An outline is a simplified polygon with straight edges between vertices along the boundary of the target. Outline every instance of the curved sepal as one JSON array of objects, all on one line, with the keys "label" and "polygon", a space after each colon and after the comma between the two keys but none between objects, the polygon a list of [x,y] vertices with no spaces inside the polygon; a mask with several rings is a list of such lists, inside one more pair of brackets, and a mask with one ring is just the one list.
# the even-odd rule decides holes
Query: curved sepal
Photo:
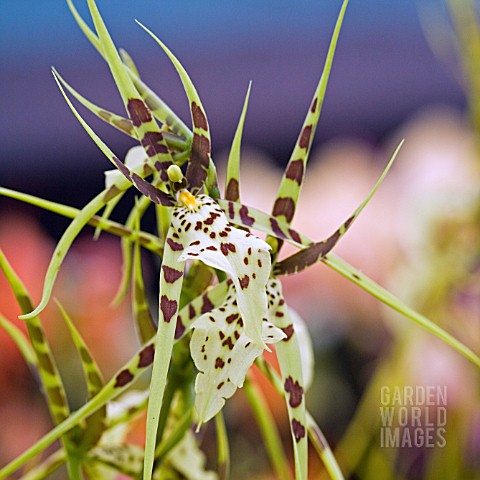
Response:
[{"label": "curved sepal", "polygon": [[368,195],[351,215],[331,236],[324,240],[317,242],[276,264],[275,269],[275,274],[280,275],[285,275],[300,272],[326,256],[334,247],[350,228],[371,199],[383,181],[394,161],[403,143],[403,139],[395,150],[380,177],[373,188]]},{"label": "curved sepal", "polygon": [[231,201],[240,202],[240,153],[241,141],[243,132],[243,128],[246,116],[251,87],[251,81],[248,87],[242,111],[239,121],[232,144],[228,160],[225,184],[225,199]]},{"label": "curved sepal", "polygon": [[[210,165],[211,143],[208,121],[205,111],[198,94],[191,80],[186,71],[179,61],[160,39],[151,31],[146,27],[137,21],[137,22],[160,46],[171,60],[180,77],[189,101],[192,120],[193,132],[193,137],[189,163],[186,174],[190,189],[195,193],[202,187],[207,177]],[[216,179],[210,182],[216,185]]]}]

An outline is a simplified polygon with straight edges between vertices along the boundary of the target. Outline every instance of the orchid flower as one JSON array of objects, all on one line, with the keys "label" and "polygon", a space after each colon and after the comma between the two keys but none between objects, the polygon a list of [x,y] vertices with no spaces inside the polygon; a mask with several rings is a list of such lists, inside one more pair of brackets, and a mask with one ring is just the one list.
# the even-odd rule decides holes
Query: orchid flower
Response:
[{"label": "orchid flower", "polygon": [[[366,276],[330,253],[353,224],[378,188],[393,162],[398,148],[371,192],[347,220],[327,239],[315,242],[291,227],[324,97],[338,38],[348,1],[343,1],[325,62],[325,66],[281,182],[271,215],[242,204],[240,200],[240,145],[250,91],[249,87],[228,160],[225,198],[221,199],[211,152],[211,137],[206,113],[198,94],[186,71],[170,50],[146,27],[141,26],[163,49],[179,74],[187,96],[191,114],[192,132],[139,77],[138,69],[126,52],[118,52],[101,17],[94,0],[87,0],[95,31],[86,24],[75,9],[71,0],[66,0],[77,22],[89,40],[107,62],[122,98],[128,118],[112,113],[81,96],[54,70],[54,76],[67,103],[83,127],[115,168],[105,173],[105,189],[80,211],[2,189],[0,194],[12,196],[74,218],[57,245],[46,275],[42,299],[36,308],[29,304],[22,309],[33,338],[39,339],[37,316],[48,303],[59,268],[76,236],[89,223],[102,230],[121,236],[124,242],[124,292],[132,271],[129,251],[132,243],[136,244],[133,278],[135,282],[134,311],[139,318],[142,347],[105,385],[88,355],[81,353],[87,378],[92,371],[99,379],[89,392],[89,401],[71,415],[63,397],[55,405],[53,394],[62,383],[57,377],[45,385],[57,426],[27,452],[0,470],[0,480],[59,437],[64,442],[69,468],[74,471],[77,455],[71,455],[70,446],[76,444],[70,430],[84,421],[91,424],[91,433],[81,438],[80,444],[91,461],[110,465],[137,478],[143,466],[143,479],[183,476],[192,479],[214,479],[216,475],[204,469],[204,458],[199,451],[192,431],[190,405],[195,404],[198,427],[215,416],[217,420],[226,401],[242,386],[253,362],[261,363],[263,351],[273,344],[280,366],[278,388],[284,396],[289,418],[297,480],[308,479],[308,453],[307,432],[310,424],[304,396],[312,380],[313,362],[310,340],[301,319],[285,302],[279,276],[297,273],[320,260],[370,293],[443,339],[475,363],[480,364],[478,356],[445,332],[409,308]],[[153,362],[149,394],[145,448],[115,445],[110,451],[103,444],[109,433],[104,424],[107,404],[132,385]],[[174,411],[169,373],[176,368],[171,360],[175,342],[180,346],[188,346],[188,363],[196,366],[195,399],[191,401],[168,457],[158,450],[170,439],[157,441],[165,433],[159,424]],[[97,116],[139,142],[122,162],[95,133],[74,107],[65,90]],[[140,245],[161,257],[158,322],[151,321],[142,283],[139,251]],[[133,185],[142,195],[124,226],[107,218],[121,195]],[[185,298],[184,281],[198,265],[215,272],[219,282],[200,282],[190,298]],[[156,205],[159,235],[140,231],[141,216],[151,202]],[[278,254],[285,240],[298,248],[299,252],[279,261]],[[80,353],[85,350],[71,322],[66,319]],[[118,457],[130,453],[136,460],[133,470]],[[43,353],[39,358],[39,367],[46,371],[51,359]],[[264,232],[268,236],[265,242],[249,230]],[[103,217],[95,216],[104,207]],[[154,339],[148,338],[157,327]]]}]

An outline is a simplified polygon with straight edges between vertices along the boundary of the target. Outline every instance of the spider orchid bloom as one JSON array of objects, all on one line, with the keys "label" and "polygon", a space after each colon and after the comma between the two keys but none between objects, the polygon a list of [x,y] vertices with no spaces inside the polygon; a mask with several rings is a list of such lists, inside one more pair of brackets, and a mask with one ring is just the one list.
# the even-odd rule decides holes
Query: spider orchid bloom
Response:
[{"label": "spider orchid bloom", "polygon": [[[261,349],[267,348],[264,340],[262,323],[267,314],[266,285],[271,272],[270,246],[264,241],[252,234],[231,225],[222,209],[212,198],[205,194],[194,195],[186,187],[188,182],[177,165],[171,165],[167,171],[170,182],[166,189],[171,191],[170,195],[150,184],[129,168],[117,160],[120,172],[134,183],[140,191],[151,198],[155,203],[172,205],[171,222],[164,248],[175,254],[176,262],[172,265],[164,258],[162,269],[165,283],[173,286],[183,275],[183,263],[187,260],[199,260],[207,265],[222,271],[231,277],[236,298],[235,307],[243,322],[246,336]],[[166,294],[161,296],[160,307],[168,324],[178,308],[177,303]],[[115,172],[106,172],[107,181],[111,180]],[[143,162],[136,162],[136,169],[142,169]],[[132,153],[127,159],[132,158]]]}]

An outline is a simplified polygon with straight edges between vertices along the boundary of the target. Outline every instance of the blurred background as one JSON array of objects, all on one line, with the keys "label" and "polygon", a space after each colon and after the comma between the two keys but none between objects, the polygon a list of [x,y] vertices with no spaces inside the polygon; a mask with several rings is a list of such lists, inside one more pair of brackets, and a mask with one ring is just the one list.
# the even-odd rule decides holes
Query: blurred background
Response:
[{"label": "blurred background", "polygon": [[[390,175],[356,225],[335,252],[479,352],[480,339],[478,155],[475,121],[475,35],[459,35],[458,25],[473,20],[470,1],[455,1],[457,17],[453,17],[444,0],[351,0],[340,38],[294,227],[318,240],[330,234],[366,196],[401,137],[407,140]],[[477,378],[473,367],[455,353],[395,314],[321,264],[300,275],[284,280],[287,301],[306,319],[313,337],[317,363],[316,380],[307,401],[350,478],[414,479],[418,478],[479,479],[480,419]],[[242,196],[245,202],[268,212],[320,75],[341,1],[192,1],[99,0],[98,4],[117,46],[125,48],[133,57],[145,81],[189,124],[188,106],[180,81],[164,54],[133,20],[138,19],[162,38],[183,63],[197,87],[210,121],[214,159],[222,171],[250,79],[253,83],[242,146]],[[51,75],[51,65],[86,98],[122,115],[122,104],[106,65],[83,36],[62,0],[0,0],[0,107],[0,185],[80,208],[103,188],[103,171],[111,167],[68,109]],[[90,229],[72,247],[54,291],[75,320],[108,378],[137,348],[128,300],[115,310],[109,306],[121,276],[121,259],[118,239],[104,235],[95,243]],[[415,448],[386,451],[378,448],[379,388],[384,384],[449,386],[449,442],[442,452]],[[30,375],[10,339],[0,331],[0,464],[16,456],[49,428],[48,415]],[[38,302],[43,276],[55,244],[69,221],[0,196],[0,247]],[[255,432],[241,431],[249,412],[241,395],[235,396],[230,416],[236,478],[271,478]],[[83,400],[65,329],[56,307],[50,306],[44,320],[76,408]],[[86,113],[89,123],[121,159],[134,143]],[[19,313],[4,277],[0,277],[0,312],[14,322]],[[267,390],[268,398],[279,419],[283,415],[280,399]],[[122,201],[113,217],[122,221],[131,204]],[[76,1],[77,9],[88,19],[85,1]],[[155,284],[155,268],[146,266],[146,276]],[[314,475],[323,475],[320,463],[312,461]]]}]

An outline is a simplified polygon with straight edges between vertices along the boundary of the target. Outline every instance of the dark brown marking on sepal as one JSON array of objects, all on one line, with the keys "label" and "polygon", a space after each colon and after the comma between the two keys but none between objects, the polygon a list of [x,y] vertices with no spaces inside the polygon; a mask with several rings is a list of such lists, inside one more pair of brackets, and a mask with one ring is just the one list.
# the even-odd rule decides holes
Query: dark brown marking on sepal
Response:
[{"label": "dark brown marking on sepal", "polygon": [[146,196],[152,201],[157,204],[165,206],[173,206],[174,204],[173,200],[164,192],[153,185],[149,183],[137,174],[133,173],[131,176],[131,180],[141,193]]},{"label": "dark brown marking on sepal", "polygon": [[142,100],[138,99],[129,99],[127,106],[128,113],[133,125],[138,128],[142,123],[147,123],[153,120],[150,111],[146,105]]},{"label": "dark brown marking on sepal", "polygon": [[194,134],[192,144],[190,158],[187,169],[186,176],[191,189],[200,189],[206,178],[209,165],[210,151],[210,142],[208,138],[203,135]]},{"label": "dark brown marking on sepal", "polygon": [[294,328],[293,324],[292,324],[280,329],[285,333],[286,337],[282,340],[286,342],[288,342],[295,332],[294,333]]},{"label": "dark brown marking on sepal", "polygon": [[158,154],[166,154],[169,152],[167,147],[164,143],[163,136],[161,132],[150,131],[145,133],[143,139],[142,137],[141,143],[144,148],[146,153],[149,157],[153,157]]},{"label": "dark brown marking on sepal", "polygon": [[228,206],[228,210],[229,218],[233,220],[235,215],[234,206],[235,205],[231,202],[229,202]]},{"label": "dark brown marking on sepal", "polygon": [[169,300],[167,296],[162,294],[160,302],[160,307],[164,317],[164,322],[169,323],[176,312],[178,307],[177,301],[175,300]]},{"label": "dark brown marking on sepal", "polygon": [[238,320],[239,316],[240,316],[237,312],[226,317],[226,320],[227,324],[230,324],[237,320]]},{"label": "dark brown marking on sepal", "polygon": [[99,375],[95,372],[93,371],[89,371],[87,375],[88,379],[88,381],[95,389],[100,390],[103,386],[103,382]]},{"label": "dark brown marking on sepal", "polygon": [[162,269],[164,274],[165,281],[168,283],[175,283],[179,278],[183,276],[183,271],[177,270],[166,265],[162,265]]},{"label": "dark brown marking on sepal", "polygon": [[270,218],[270,222],[272,230],[276,237],[280,238],[281,239],[285,239],[287,238],[283,231],[280,228],[276,219],[272,218]]},{"label": "dark brown marking on sepal", "polygon": [[315,113],[318,101],[318,100],[315,96],[315,98],[311,106],[311,110],[310,108],[311,113]]},{"label": "dark brown marking on sepal", "polygon": [[167,238],[167,243],[172,250],[175,251],[181,251],[184,249],[183,245],[174,241],[170,238]]},{"label": "dark brown marking on sepal", "polygon": [[294,436],[297,443],[303,438],[305,437],[305,432],[306,434],[305,428],[300,422],[295,419],[292,419],[291,425]]},{"label": "dark brown marking on sepal", "polygon": [[298,381],[294,381],[290,375],[285,381],[285,385],[284,386],[285,392],[289,393],[290,397],[289,398],[289,403],[292,408],[296,408],[302,403],[303,395],[304,390]]},{"label": "dark brown marking on sepal", "polygon": [[[225,194],[225,199],[226,199],[230,201],[238,201],[240,197],[239,188],[239,183],[237,179],[233,178],[231,178],[228,183],[227,186]],[[229,206],[230,208],[230,203]]]},{"label": "dark brown marking on sepal", "polygon": [[303,270],[313,264],[326,255],[331,251],[341,237],[340,231],[338,229],[334,234],[324,241],[315,243],[305,249],[300,251],[278,263],[276,266],[276,272],[279,274],[284,274],[295,273]]},{"label": "dark brown marking on sepal", "polygon": [[54,386],[56,387],[48,387],[48,396],[49,398],[52,402],[53,403],[58,406],[64,406],[66,402],[66,399],[64,393],[59,386]]},{"label": "dark brown marking on sepal", "polygon": [[286,178],[288,178],[294,181],[299,185],[303,182],[304,170],[304,162],[301,158],[293,161],[289,164],[285,173]]},{"label": "dark brown marking on sepal", "polygon": [[203,300],[201,311],[202,314],[206,313],[212,310],[213,310],[214,306],[208,297],[207,293],[206,295],[205,293],[202,298]]},{"label": "dark brown marking on sepal", "polygon": [[126,385],[132,381],[134,377],[132,373],[127,369],[120,371],[120,373],[116,376],[116,380],[113,388],[117,388],[122,387]]},{"label": "dark brown marking on sepal", "polygon": [[193,123],[196,128],[199,128],[208,131],[208,123],[205,115],[202,109],[197,103],[193,101],[191,105],[191,108]]},{"label": "dark brown marking on sepal", "polygon": [[273,209],[272,214],[273,216],[278,217],[284,215],[289,224],[293,218],[295,210],[295,203],[293,199],[289,197],[281,197],[276,199]]},{"label": "dark brown marking on sepal", "polygon": [[288,232],[290,236],[295,242],[300,243],[301,243],[301,239],[299,233],[296,231],[292,229],[289,229]]},{"label": "dark brown marking on sepal", "polygon": [[308,149],[310,141],[310,138],[312,130],[312,125],[307,125],[309,126],[304,127],[303,131],[302,131],[299,143],[300,148],[304,149]]},{"label": "dark brown marking on sepal", "polygon": [[56,374],[54,366],[51,358],[49,354],[44,352],[38,352],[37,355],[38,361],[40,366],[47,372],[52,376]]},{"label": "dark brown marking on sepal", "polygon": [[105,203],[109,202],[109,201],[117,196],[120,192],[120,190],[114,185],[112,185],[105,193],[103,200]]},{"label": "dark brown marking on sepal", "polygon": [[138,368],[144,368],[152,364],[154,359],[154,346],[153,344],[146,347],[140,352],[139,357]]},{"label": "dark brown marking on sepal", "polygon": [[251,217],[248,215],[249,211],[247,207],[246,206],[242,206],[239,211],[240,217],[242,221],[243,224],[247,226],[252,226],[254,223],[255,219]]},{"label": "dark brown marking on sepal", "polygon": [[180,316],[177,316],[177,320],[176,325],[174,338],[177,340],[182,337],[186,329],[186,328],[182,321]]},{"label": "dark brown marking on sepal", "polygon": [[42,344],[45,342],[45,336],[43,330],[38,326],[34,325],[30,325],[28,329],[28,330],[31,340],[33,343]]}]

